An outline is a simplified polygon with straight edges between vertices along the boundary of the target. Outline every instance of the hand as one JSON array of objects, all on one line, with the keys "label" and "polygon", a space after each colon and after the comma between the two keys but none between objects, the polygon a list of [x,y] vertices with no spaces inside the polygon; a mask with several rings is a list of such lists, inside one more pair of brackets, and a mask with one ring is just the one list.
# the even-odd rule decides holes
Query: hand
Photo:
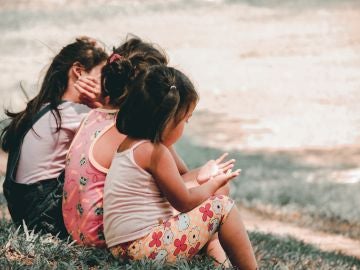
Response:
[{"label": "hand", "polygon": [[102,106],[101,102],[99,102],[99,98],[101,94],[101,90],[99,80],[91,76],[80,76],[76,82],[74,84],[74,88],[79,92],[79,96],[80,102],[92,108],[96,108]]},{"label": "hand", "polygon": [[219,189],[218,190],[222,187],[228,184],[228,182],[232,179],[233,179],[239,175],[241,171],[241,169],[238,169],[233,172],[231,169],[228,169],[225,173],[223,172],[220,173],[215,176],[210,178],[210,181],[216,181],[216,184],[219,185]]},{"label": "hand", "polygon": [[232,159],[224,162],[223,161],[228,154],[229,153],[225,153],[222,155],[217,159],[208,161],[205,165],[201,167],[198,173],[197,180],[197,181],[200,185],[206,182],[212,177],[214,177],[219,174],[223,173],[228,170],[233,168],[235,160],[236,159]]}]

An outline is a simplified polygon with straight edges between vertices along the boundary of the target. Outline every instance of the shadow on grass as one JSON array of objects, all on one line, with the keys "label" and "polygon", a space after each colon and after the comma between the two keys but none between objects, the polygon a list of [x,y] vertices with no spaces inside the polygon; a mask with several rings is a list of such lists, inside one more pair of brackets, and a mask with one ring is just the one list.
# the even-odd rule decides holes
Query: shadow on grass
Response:
[{"label": "shadow on grass", "polygon": [[[289,152],[273,153],[264,152],[248,153],[238,151],[230,153],[230,156],[236,158],[238,166],[243,169],[242,175],[233,184],[233,197],[243,204],[256,207],[260,205],[271,205],[278,209],[285,209],[285,211],[298,211],[310,215],[313,221],[327,215],[338,220],[342,220],[341,209],[345,211],[349,204],[356,203],[358,185],[342,185],[320,181],[308,181],[321,172],[326,179],[326,172],[335,168],[331,166],[316,166],[307,164],[302,161],[307,155]],[[116,261],[107,251],[70,245],[69,242],[47,240],[40,237],[30,237],[12,227],[8,219],[3,217],[0,220],[0,269],[86,269],[90,268],[107,269],[196,269],[214,269],[210,258],[201,255],[191,262],[179,262],[176,266],[160,267],[146,261],[129,263]],[[323,252],[312,246],[288,237],[278,237],[263,233],[251,232],[250,236],[261,269],[359,269],[360,261],[354,258],[335,253]],[[223,152],[218,149],[203,147],[195,144],[185,136],[176,146],[179,153],[192,168],[200,166],[208,160],[219,156]],[[360,219],[358,212],[353,212],[352,221]],[[337,208],[331,205],[330,200],[336,202]],[[0,201],[3,205],[5,201],[1,193]],[[347,167],[345,163],[337,168]],[[355,200],[351,203],[351,197]]]},{"label": "shadow on grass", "polygon": [[[230,157],[237,159],[236,166],[242,169],[241,175],[233,181],[232,197],[246,206],[261,209],[265,206],[275,212],[282,212],[284,218],[290,213],[299,213],[299,218],[296,222],[319,229],[343,234],[355,238],[360,238],[360,208],[353,206],[360,205],[360,196],[357,195],[360,190],[360,183],[344,184],[334,182],[332,178],[334,173],[348,169],[355,165],[349,158],[343,160],[339,158],[338,162],[334,162],[334,152],[318,151],[311,150],[302,152],[244,152],[238,151],[230,152]],[[189,166],[191,168],[199,167],[210,159],[215,159],[223,153],[221,150],[197,145],[185,137],[177,143],[176,147],[179,153]],[[321,160],[328,160],[328,162],[321,162],[313,161],[315,157]]]}]

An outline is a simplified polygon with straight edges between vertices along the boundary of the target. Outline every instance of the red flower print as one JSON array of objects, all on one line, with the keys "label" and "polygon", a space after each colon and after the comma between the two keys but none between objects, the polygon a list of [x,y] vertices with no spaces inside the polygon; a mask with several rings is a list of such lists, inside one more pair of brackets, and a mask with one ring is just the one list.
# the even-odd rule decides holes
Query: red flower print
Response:
[{"label": "red flower print", "polygon": [[202,214],[203,212],[203,214],[202,218],[204,222],[207,220],[207,217],[211,218],[212,216],[213,218],[213,213],[210,209],[211,205],[212,204],[208,203],[204,206],[206,207],[200,207],[199,210]]},{"label": "red flower print", "polygon": [[164,228],[170,228],[171,224],[171,222],[169,221],[164,221],[163,224]]},{"label": "red flower print", "polygon": [[147,258],[154,260],[155,260],[156,257],[158,253],[154,251],[149,255],[149,257]]},{"label": "red flower print", "polygon": [[152,239],[154,239],[149,243],[149,247],[153,247],[155,244],[157,248],[158,247],[161,245],[160,237],[161,239],[162,233],[161,231],[157,233],[155,231],[152,235]]},{"label": "red flower print", "polygon": [[182,235],[181,240],[179,239],[175,239],[174,244],[174,245],[176,248],[173,254],[175,256],[177,256],[180,252],[181,251],[186,251],[187,247],[187,245],[185,243],[186,239],[186,235],[184,235],[186,234]]},{"label": "red flower print", "polygon": [[196,246],[195,247],[191,247],[188,252],[188,253],[190,256],[190,258],[197,254],[199,251],[200,242],[197,242]]}]

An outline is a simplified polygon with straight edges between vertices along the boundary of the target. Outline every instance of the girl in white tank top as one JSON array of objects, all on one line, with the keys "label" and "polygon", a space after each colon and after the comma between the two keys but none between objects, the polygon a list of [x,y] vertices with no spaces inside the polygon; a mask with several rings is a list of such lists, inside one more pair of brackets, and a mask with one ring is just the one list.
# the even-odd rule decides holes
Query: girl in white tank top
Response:
[{"label": "girl in white tank top", "polygon": [[[171,263],[181,258],[190,259],[209,241],[214,233],[220,231],[220,241],[234,267],[245,269],[257,269],[256,260],[249,240],[238,211],[232,199],[225,196],[211,196],[220,188],[239,175],[240,170],[232,171],[234,160],[223,161],[223,155],[207,173],[208,177],[201,186],[187,189],[168,148],[176,142],[182,135],[185,124],[190,118],[198,100],[198,96],[190,80],[181,72],[173,68],[162,66],[154,66],[139,74],[129,89],[129,94],[121,106],[121,112],[117,115],[116,126],[119,132],[128,136],[120,145],[109,170],[104,186],[104,230],[106,243],[115,257],[137,260],[147,258],[160,263],[166,262]],[[181,213],[173,217],[171,206]]]}]

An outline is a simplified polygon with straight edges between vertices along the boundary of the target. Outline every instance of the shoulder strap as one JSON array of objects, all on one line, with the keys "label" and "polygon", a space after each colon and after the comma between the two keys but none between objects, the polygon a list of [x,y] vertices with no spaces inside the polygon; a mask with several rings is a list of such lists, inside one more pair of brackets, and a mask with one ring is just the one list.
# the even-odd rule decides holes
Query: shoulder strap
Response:
[{"label": "shoulder strap", "polygon": [[142,140],[138,142],[133,145],[128,149],[131,149],[133,151],[134,150],[140,145],[146,142],[149,142],[149,140]]},{"label": "shoulder strap", "polygon": [[[49,103],[48,105],[47,105],[43,108],[40,110],[39,111],[33,118],[31,122],[30,128],[29,129],[43,116],[48,112],[51,110],[50,105]],[[60,101],[59,105],[60,105],[66,102],[67,101],[64,100]],[[28,130],[24,133],[25,134],[26,134]]]},{"label": "shoulder strap", "polygon": [[[20,153],[23,141],[24,138],[27,133],[38,120],[48,112],[51,110],[50,105],[51,104],[48,104],[37,113],[36,114],[31,121],[28,122],[27,128],[24,132],[17,140],[16,144],[9,152],[7,165],[6,174],[6,179],[11,179],[11,180],[15,179],[15,174],[14,176],[18,163],[18,161],[20,157]],[[62,100],[59,104],[59,105],[67,101]]]}]

